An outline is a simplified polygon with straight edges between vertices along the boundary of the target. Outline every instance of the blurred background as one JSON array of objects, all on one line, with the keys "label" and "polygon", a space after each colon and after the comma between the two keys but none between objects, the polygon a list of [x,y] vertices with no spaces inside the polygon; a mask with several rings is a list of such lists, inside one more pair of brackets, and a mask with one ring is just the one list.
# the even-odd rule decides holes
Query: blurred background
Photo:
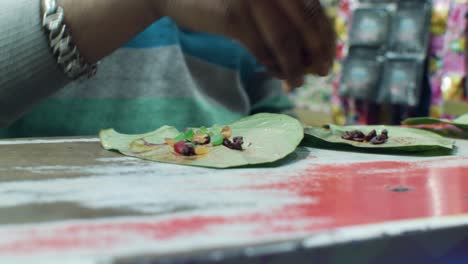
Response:
[{"label": "blurred background", "polygon": [[336,51],[336,58],[332,74],[326,77],[307,76],[305,85],[292,92],[291,97],[296,106],[296,114],[308,125],[321,125],[325,123],[348,124],[399,124],[404,119],[410,117],[429,116],[439,118],[452,118],[468,112],[468,87],[466,79],[466,69],[467,57],[466,48],[468,0],[408,0],[404,1],[364,0],[322,0],[329,15],[333,20],[338,39]]}]

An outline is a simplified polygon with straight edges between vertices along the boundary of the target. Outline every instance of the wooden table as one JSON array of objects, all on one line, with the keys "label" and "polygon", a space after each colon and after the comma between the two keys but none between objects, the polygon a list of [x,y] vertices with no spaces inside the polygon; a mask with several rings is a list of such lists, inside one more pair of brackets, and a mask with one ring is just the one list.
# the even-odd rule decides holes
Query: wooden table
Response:
[{"label": "wooden table", "polygon": [[455,155],[440,157],[393,156],[301,148],[278,167],[219,170],[154,163],[127,157],[101,149],[98,140],[93,138],[0,140],[0,263],[261,263],[396,263],[468,263],[468,234],[468,141],[457,141],[458,150]]}]

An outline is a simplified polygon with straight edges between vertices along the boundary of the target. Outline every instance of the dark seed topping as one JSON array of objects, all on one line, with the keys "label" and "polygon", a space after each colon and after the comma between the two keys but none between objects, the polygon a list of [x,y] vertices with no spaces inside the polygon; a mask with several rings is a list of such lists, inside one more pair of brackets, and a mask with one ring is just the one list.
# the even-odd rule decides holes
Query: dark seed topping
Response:
[{"label": "dark seed topping", "polygon": [[367,143],[368,142],[372,140],[373,138],[377,136],[377,134],[376,130],[372,130],[364,139]]},{"label": "dark seed topping", "polygon": [[223,144],[224,146],[234,150],[243,150],[242,146],[244,142],[243,141],[243,137],[235,137],[234,136],[233,141],[228,140],[230,139],[225,139],[223,140]]},{"label": "dark seed topping", "polygon": [[388,139],[388,132],[385,128],[381,133],[381,136],[385,137],[385,139]]},{"label": "dark seed topping", "polygon": [[184,141],[179,141],[181,142],[177,142],[174,146],[174,151],[179,154],[185,156],[192,156],[196,155],[193,145],[188,144]]},{"label": "dark seed topping", "polygon": [[342,136],[343,139],[348,140],[352,140],[353,138],[353,137],[349,131],[346,131]]},{"label": "dark seed topping", "polygon": [[362,132],[358,130],[354,130],[353,132],[352,130],[352,133],[355,139],[356,138],[364,138],[365,136],[366,135]]},{"label": "dark seed topping", "polygon": [[376,130],[372,130],[371,132],[366,135],[361,131],[357,130],[352,130],[354,131],[346,131],[341,137],[346,140],[349,140],[357,142],[370,142],[371,144],[378,145],[386,143],[388,139],[388,132],[387,130],[383,130],[380,135],[377,135],[377,134]]},{"label": "dark seed topping", "polygon": [[238,144],[242,145],[244,143],[243,138],[244,137],[235,137],[233,138],[233,142],[234,144]]},{"label": "dark seed topping", "polygon": [[386,143],[387,138],[385,138],[387,137],[383,135],[380,135],[376,136],[376,137],[372,139],[370,143],[376,145],[378,145]]},{"label": "dark seed topping", "polygon": [[[192,143],[196,145],[206,145],[211,143],[211,137],[209,136],[207,136],[203,138],[203,142],[190,142]],[[187,141],[189,142],[191,141]]]},{"label": "dark seed topping", "polygon": [[350,140],[359,142],[363,142],[365,138],[365,136],[363,132],[356,130],[352,130],[354,131],[346,131],[342,136],[342,138],[346,140]]},{"label": "dark seed topping", "polygon": [[196,155],[194,147],[189,145],[185,145],[182,149],[182,154],[185,156],[192,156]]}]

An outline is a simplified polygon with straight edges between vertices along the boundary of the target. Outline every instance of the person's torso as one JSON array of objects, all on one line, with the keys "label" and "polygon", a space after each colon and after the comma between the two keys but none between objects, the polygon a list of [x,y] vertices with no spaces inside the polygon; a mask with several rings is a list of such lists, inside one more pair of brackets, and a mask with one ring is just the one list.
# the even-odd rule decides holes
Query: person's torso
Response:
[{"label": "person's torso", "polygon": [[88,135],[97,134],[100,129],[112,127],[121,132],[128,133],[143,133],[165,125],[172,125],[178,127],[209,125],[216,123],[227,123],[249,113],[251,109],[251,103],[244,85],[256,70],[257,65],[252,57],[235,42],[221,37],[182,31],[170,20],[166,18],[156,23],[101,62],[97,75],[91,79],[71,83],[50,98],[42,102],[8,128],[0,132],[5,137]]}]

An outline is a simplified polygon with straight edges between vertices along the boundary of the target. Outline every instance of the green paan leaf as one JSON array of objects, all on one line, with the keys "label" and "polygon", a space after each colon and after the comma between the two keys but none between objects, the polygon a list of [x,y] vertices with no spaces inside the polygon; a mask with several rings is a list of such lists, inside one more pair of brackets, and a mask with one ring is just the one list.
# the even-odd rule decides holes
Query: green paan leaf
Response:
[{"label": "green paan leaf", "polygon": [[426,117],[418,118],[410,118],[403,121],[404,126],[405,125],[425,125],[440,124],[444,124],[453,125],[458,127],[464,130],[468,130],[468,114],[461,116],[458,118],[453,120],[453,121],[445,119],[439,119]]},{"label": "green paan leaf", "polygon": [[[303,138],[303,128],[299,121],[289,116],[277,114],[258,114],[241,119],[229,125],[232,131],[233,136],[242,136],[244,139],[244,151],[239,151],[230,149],[222,145],[210,147],[208,154],[186,157],[175,153],[171,147],[164,143],[165,138],[175,138],[181,133],[173,127],[165,126],[153,132],[141,135],[129,135],[121,134],[112,129],[102,130],[100,134],[101,143],[104,148],[108,150],[116,150],[125,155],[153,161],[186,165],[219,168],[237,167],[247,165],[267,163],[273,162],[283,158],[294,151]],[[217,131],[222,126],[214,126]]]},{"label": "green paan leaf", "polygon": [[464,114],[466,115],[463,115],[455,119],[453,123],[458,125],[467,126],[468,128],[468,114]]},{"label": "green paan leaf", "polygon": [[[331,147],[334,146],[349,146],[371,150],[397,150],[409,152],[418,152],[442,149],[451,150],[454,146],[454,141],[442,137],[434,133],[418,129],[390,126],[341,126],[329,125],[330,129],[322,128],[306,128],[305,131],[306,137],[304,141],[307,146],[313,147],[317,144],[321,146],[327,145]],[[388,131],[389,138],[385,144],[379,145],[374,145],[367,142],[358,142],[342,139],[341,137],[346,131],[359,130],[366,134],[375,129],[379,135],[381,131],[385,129]]]},{"label": "green paan leaf", "polygon": [[432,131],[441,135],[451,137],[464,138],[468,138],[468,114],[453,120],[431,118],[427,117],[417,118],[412,118],[404,120],[402,124],[410,127],[423,129],[427,130]]}]

